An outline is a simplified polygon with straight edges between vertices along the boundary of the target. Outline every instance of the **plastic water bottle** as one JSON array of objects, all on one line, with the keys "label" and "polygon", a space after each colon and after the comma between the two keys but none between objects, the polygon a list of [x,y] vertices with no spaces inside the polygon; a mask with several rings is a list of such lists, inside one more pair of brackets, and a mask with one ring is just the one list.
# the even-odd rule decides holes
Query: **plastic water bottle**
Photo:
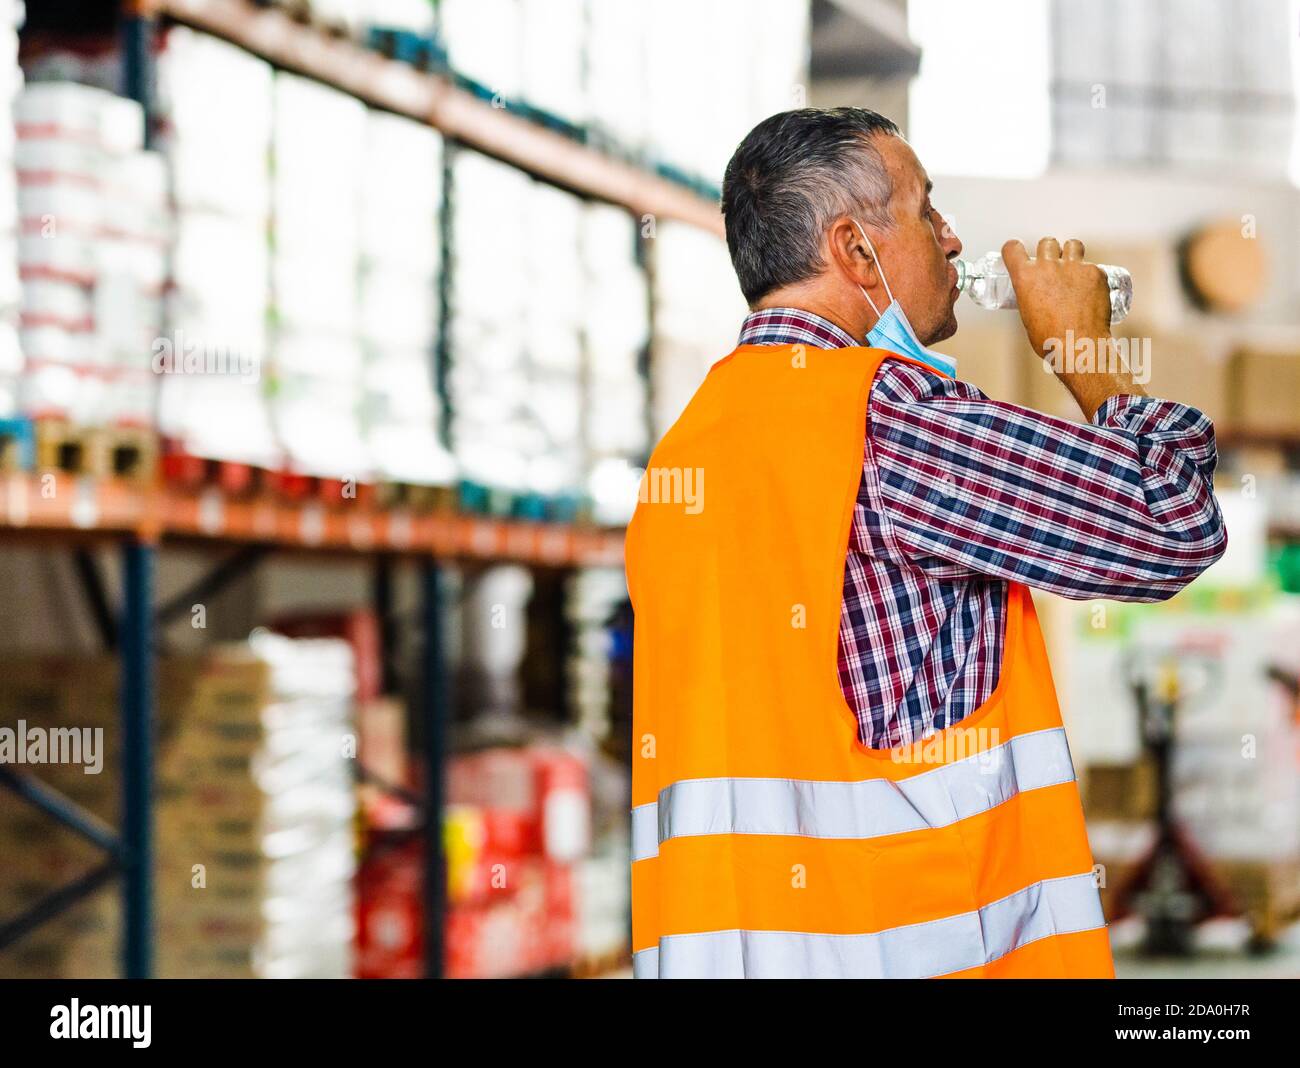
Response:
[{"label": "plastic water bottle", "polygon": [[[959,259],[954,264],[958,274],[957,288],[966,294],[979,306],[988,310],[1013,309],[1017,307],[1017,299],[1008,273],[999,252],[990,252],[977,261],[971,262]],[[1106,276],[1109,288],[1112,325],[1121,321],[1129,314],[1132,302],[1132,276],[1122,267],[1098,264]]]}]

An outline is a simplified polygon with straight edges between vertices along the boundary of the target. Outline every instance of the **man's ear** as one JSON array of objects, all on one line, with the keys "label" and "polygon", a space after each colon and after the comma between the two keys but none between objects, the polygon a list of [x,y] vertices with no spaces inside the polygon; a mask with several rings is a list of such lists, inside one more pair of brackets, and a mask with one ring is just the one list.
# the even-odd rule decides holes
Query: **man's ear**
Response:
[{"label": "man's ear", "polygon": [[870,290],[877,282],[879,277],[875,258],[852,220],[846,215],[835,221],[827,231],[828,255],[842,273],[857,285]]}]

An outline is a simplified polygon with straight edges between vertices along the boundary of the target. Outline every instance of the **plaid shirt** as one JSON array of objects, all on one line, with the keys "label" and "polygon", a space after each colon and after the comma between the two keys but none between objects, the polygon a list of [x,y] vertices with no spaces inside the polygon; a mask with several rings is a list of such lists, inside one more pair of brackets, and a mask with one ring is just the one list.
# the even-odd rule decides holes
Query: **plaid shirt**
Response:
[{"label": "plaid shirt", "polygon": [[[1124,395],[1107,399],[1090,424],[1080,424],[988,398],[976,386],[887,359],[876,374],[869,402],[863,469],[847,550],[839,641],[839,676],[844,696],[858,718],[861,743],[877,750],[910,744],[963,719],[981,705],[998,685],[1009,580],[1078,600],[1160,601],[1170,597],[1223,554],[1227,535],[1211,485],[1217,458],[1212,422],[1200,412],[1176,402]],[[788,308],[759,311],[746,317],[738,344],[803,344],[827,349],[861,344],[831,322],[810,313]]]}]

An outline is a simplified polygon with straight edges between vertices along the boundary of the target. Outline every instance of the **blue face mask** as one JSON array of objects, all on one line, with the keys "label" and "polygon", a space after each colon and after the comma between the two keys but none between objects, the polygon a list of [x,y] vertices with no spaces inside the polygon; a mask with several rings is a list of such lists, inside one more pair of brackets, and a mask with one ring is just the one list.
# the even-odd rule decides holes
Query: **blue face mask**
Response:
[{"label": "blue face mask", "polygon": [[882,314],[875,304],[863,286],[858,287],[878,316],[878,320],[865,339],[867,346],[884,349],[919,361],[952,377],[956,377],[956,362],[952,358],[929,349],[921,344],[901,306],[892,294],[879,257],[861,225],[854,219],[854,224],[870,250],[891,301]]}]

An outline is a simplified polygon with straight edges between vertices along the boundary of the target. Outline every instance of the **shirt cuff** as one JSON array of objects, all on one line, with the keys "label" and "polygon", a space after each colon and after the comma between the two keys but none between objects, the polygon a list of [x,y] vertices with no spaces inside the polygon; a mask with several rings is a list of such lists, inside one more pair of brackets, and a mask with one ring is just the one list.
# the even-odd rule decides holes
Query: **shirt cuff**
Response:
[{"label": "shirt cuff", "polygon": [[1151,397],[1122,394],[1107,399],[1098,409],[1092,421],[1098,427],[1123,431],[1137,437],[1145,444],[1162,444],[1185,454],[1204,471],[1212,473],[1218,461],[1213,422],[1198,409],[1178,402]]}]

